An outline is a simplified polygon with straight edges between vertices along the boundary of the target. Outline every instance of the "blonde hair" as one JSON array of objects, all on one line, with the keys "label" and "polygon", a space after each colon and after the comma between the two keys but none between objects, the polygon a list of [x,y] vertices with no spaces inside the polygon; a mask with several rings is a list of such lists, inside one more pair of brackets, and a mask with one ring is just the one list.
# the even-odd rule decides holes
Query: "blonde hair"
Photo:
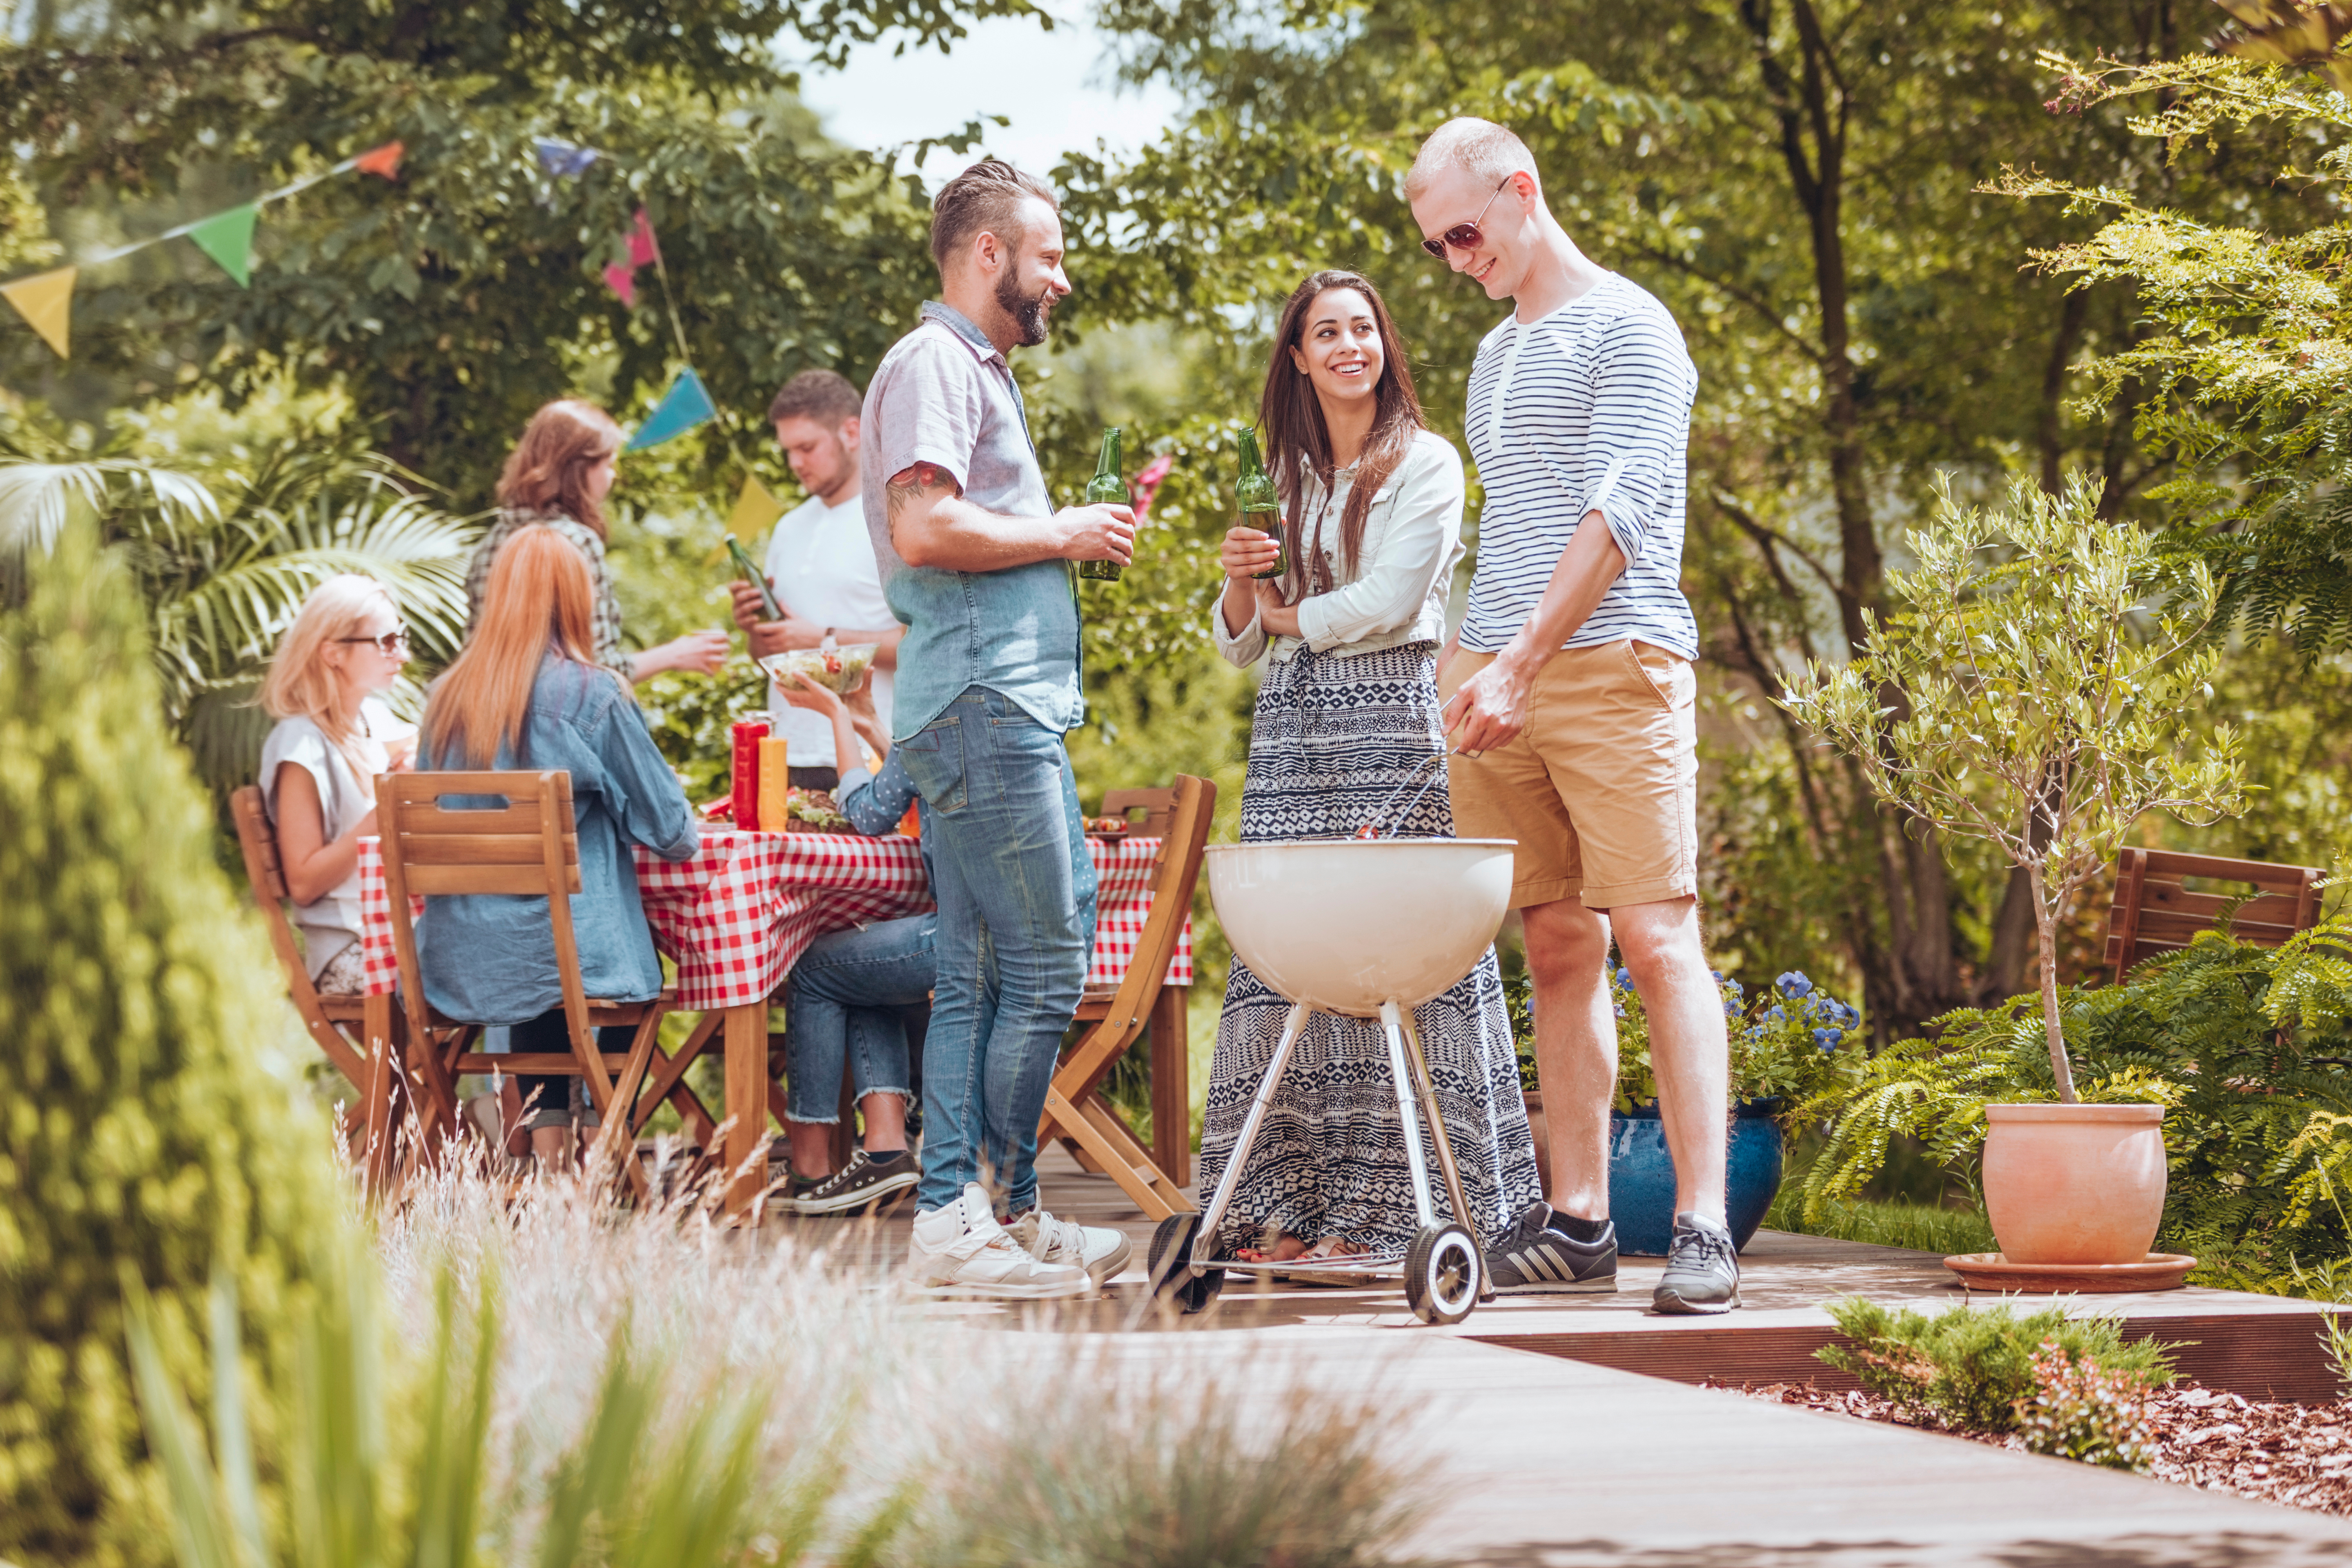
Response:
[{"label": "blonde hair", "polygon": [[563,399],[543,405],[533,416],[503,468],[495,494],[500,507],[521,511],[560,513],[587,527],[603,539],[608,531],[601,502],[587,492],[585,479],[590,468],[619,450],[623,439],[618,426],[605,411],[583,400]]},{"label": "blonde hair", "polygon": [[341,676],[326,656],[327,648],[358,634],[377,607],[398,610],[384,584],[365,575],[345,574],[328,578],[311,592],[281,638],[259,691],[259,702],[273,718],[308,717],[346,758],[363,792],[372,799],[373,769],[359,755],[354,724],[359,704],[344,708],[345,689]]},{"label": "blonde hair", "polygon": [[[468,643],[432,688],[424,722],[425,752],[439,766],[492,767],[500,751],[518,746],[541,663],[551,650],[587,669],[619,677],[593,664],[593,584],[585,557],[548,525],[531,525],[510,534],[497,554],[478,617]],[[461,745],[462,763],[449,753]]]},{"label": "blonde hair", "polygon": [[1406,177],[1404,189],[1407,201],[1416,200],[1445,168],[1464,169],[1487,185],[1496,185],[1512,174],[1525,172],[1541,186],[1534,158],[1525,142],[1507,127],[1476,117],[1459,117],[1444,123],[1424,141]]}]

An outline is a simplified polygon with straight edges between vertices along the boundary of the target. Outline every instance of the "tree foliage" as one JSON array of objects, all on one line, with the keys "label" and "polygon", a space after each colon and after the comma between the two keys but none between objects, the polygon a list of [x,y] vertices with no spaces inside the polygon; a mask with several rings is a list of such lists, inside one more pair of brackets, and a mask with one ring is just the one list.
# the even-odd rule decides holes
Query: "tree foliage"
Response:
[{"label": "tree foliage", "polygon": [[[2007,163],[2165,189],[2187,205],[2268,213],[2298,200],[2238,176],[2275,166],[2268,148],[2230,147],[2166,164],[2110,105],[2046,107],[2056,78],[2040,46],[2158,61],[2196,47],[2165,0],[1906,6],[1834,0],[1710,0],[1661,15],[1585,2],[1485,13],[1467,29],[1457,9],[1420,0],[1235,8],[1196,0],[1117,0],[1106,9],[1131,78],[1174,81],[1201,105],[1180,128],[1130,161],[1065,163],[1075,256],[1088,268],[1072,318],[1178,316],[1220,336],[1267,325],[1274,304],[1312,267],[1352,264],[1381,284],[1412,348],[1423,401],[1443,431],[1456,437],[1474,347],[1504,310],[1423,255],[1400,186],[1422,136],[1453,113],[1477,113],[1509,123],[1531,143],[1553,208],[1585,251],[1660,295],[1681,322],[1702,376],[1691,451],[1691,535],[1685,567],[1720,689],[1770,697],[1806,659],[1838,659],[1888,603],[1885,565],[1938,469],[1988,490],[2023,472],[2053,492],[2077,466],[2098,473],[2110,518],[2169,472],[2134,442],[2130,396],[2084,398],[2073,368],[2084,353],[2128,349],[2139,329],[2124,286],[2073,293],[2021,268],[2030,251],[2083,237],[2082,219],[1980,188]],[[1874,807],[1859,776],[1811,757],[1765,705],[1745,740],[1777,759],[1771,821],[1727,811],[1720,845],[1742,897],[1716,927],[1758,980],[1842,947],[1879,1026],[1904,1029],[1961,1001],[2015,989],[2034,933],[2021,880]],[[1241,372],[1224,391],[1231,413],[1254,402],[1255,374]]]},{"label": "tree foliage", "polygon": [[2076,1100],[2061,1026],[2054,933],[2078,891],[2112,859],[2135,823],[2154,810],[2202,824],[2242,807],[2235,732],[2221,725],[2203,742],[2186,744],[2184,717],[2209,689],[2219,651],[2200,644],[2213,595],[2210,574],[2199,561],[2176,573],[2164,567],[2151,534],[2099,521],[2097,487],[2078,477],[2055,499],[2021,479],[2001,511],[1959,507],[1943,489],[1936,520],[1907,536],[1918,566],[1890,584],[1905,609],[1883,626],[1870,622],[1864,643],[1846,663],[1791,679],[1781,701],[1791,714],[1853,763],[1876,796],[1945,835],[1985,840],[2026,875],[2033,901],[2048,1048],[2059,1100]]},{"label": "tree foliage", "polygon": [[25,1564],[162,1564],[171,1551],[161,1480],[142,1444],[122,1339],[121,1274],[128,1268],[155,1298],[156,1334],[169,1378],[188,1396],[205,1387],[199,1346],[208,1282],[216,1265],[236,1279],[252,1354],[285,1342],[263,1325],[282,1316],[305,1268],[299,1240],[324,1223],[337,1200],[321,1121],[295,1101],[291,1019],[265,941],[213,862],[211,816],[163,726],[136,593],[123,569],[99,557],[88,528],[71,528],[34,573],[29,604],[0,615],[0,1554]]},{"label": "tree foliage", "polygon": [[[440,510],[415,477],[361,446],[354,432],[297,427],[253,450],[209,462],[202,473],[176,471],[131,452],[129,428],[89,444],[30,420],[0,423],[0,601],[21,599],[29,574],[73,527],[93,528],[103,542],[116,545],[148,612],[146,641],[163,683],[163,713],[172,733],[191,747],[200,776],[217,792],[250,782],[269,719],[254,703],[271,653],[310,591],[329,576],[350,572],[376,577],[392,592],[424,668],[437,668],[463,642],[467,609],[463,573],[481,526]],[[413,709],[422,699],[413,676],[397,697]]]}]

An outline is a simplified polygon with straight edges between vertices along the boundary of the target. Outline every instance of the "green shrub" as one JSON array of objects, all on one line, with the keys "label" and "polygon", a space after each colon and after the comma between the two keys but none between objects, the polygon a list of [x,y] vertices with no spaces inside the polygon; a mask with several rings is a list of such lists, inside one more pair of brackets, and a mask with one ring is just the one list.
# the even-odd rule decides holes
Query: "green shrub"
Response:
[{"label": "green shrub", "polygon": [[[289,1014],[268,945],[212,859],[209,810],[163,724],[135,584],[76,527],[32,564],[28,603],[0,611],[0,1556],[28,1564],[145,1564],[169,1559],[162,1481],[145,1452],[124,1358],[121,1265],[153,1292],[157,1345],[170,1376],[187,1392],[204,1388],[200,1326],[214,1259],[225,1260],[245,1304],[245,1343],[282,1343],[260,1327],[281,1314],[302,1266],[291,1241],[329,1223],[337,1194],[320,1118],[294,1101]],[[260,1407],[254,1435],[266,1454],[274,1435]]]},{"label": "green shrub", "polygon": [[2116,1372],[2086,1357],[2071,1356],[2047,1341],[2035,1351],[2032,1363],[2033,1388],[2016,1406],[2017,1428],[2030,1451],[2136,1472],[2147,1470],[2155,1446],[2148,1422],[2149,1382],[2137,1374]]},{"label": "green shrub", "polygon": [[1864,1299],[1832,1301],[1827,1310],[1852,1345],[1831,1345],[1816,1352],[1818,1360],[1855,1375],[1868,1389],[1890,1400],[1906,1416],[1960,1431],[1998,1434],[2018,1430],[2021,1406],[2036,1398],[2036,1353],[2062,1355],[2070,1366],[2093,1365],[2107,1375],[2150,1386],[2169,1383],[2173,1374],[2161,1348],[2150,1341],[2123,1342],[2120,1319],[2096,1316],[2070,1318],[2062,1304],[2019,1318],[2007,1304],[1979,1310],[1964,1303],[1935,1317],[1907,1309],[1896,1311]]},{"label": "green shrub", "polygon": [[1972,1209],[1954,1209],[1910,1202],[1832,1201],[1809,1213],[1800,1188],[1793,1184],[1782,1187],[1763,1222],[1767,1228],[1884,1246],[1951,1255],[1996,1250],[1990,1226],[1982,1215]]},{"label": "green shrub", "polygon": [[[2352,1255],[2352,921],[2333,919],[2273,950],[2233,940],[2223,931],[2200,933],[2186,950],[2148,960],[2121,985],[2071,989],[2061,997],[2063,1025],[2084,1100],[2163,1102],[2169,1186],[2157,1247],[2200,1258],[2199,1282],[2304,1295],[2342,1272],[2331,1263]],[[1827,1142],[1802,1183],[1809,1213],[1859,1193],[1882,1167],[1894,1136],[1911,1135],[1973,1186],[1990,1103],[2050,1101],[2055,1093],[2035,998],[2019,997],[1998,1008],[1958,1011],[1931,1022],[1928,1037],[1894,1042],[1869,1061],[1858,1080],[1799,1109],[1829,1122]]]}]

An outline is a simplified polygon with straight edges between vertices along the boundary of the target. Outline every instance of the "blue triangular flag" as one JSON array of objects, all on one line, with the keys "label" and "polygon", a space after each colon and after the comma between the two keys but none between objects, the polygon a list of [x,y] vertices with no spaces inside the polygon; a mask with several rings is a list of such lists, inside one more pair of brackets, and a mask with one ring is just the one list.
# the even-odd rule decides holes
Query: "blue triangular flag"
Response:
[{"label": "blue triangular flag", "polygon": [[626,444],[625,450],[635,451],[664,443],[716,416],[715,405],[696,372],[691,367],[681,370],[653,412]]},{"label": "blue triangular flag", "polygon": [[567,178],[577,176],[590,167],[600,156],[599,151],[592,148],[579,147],[559,140],[535,137],[533,145],[543,170],[549,174]]}]

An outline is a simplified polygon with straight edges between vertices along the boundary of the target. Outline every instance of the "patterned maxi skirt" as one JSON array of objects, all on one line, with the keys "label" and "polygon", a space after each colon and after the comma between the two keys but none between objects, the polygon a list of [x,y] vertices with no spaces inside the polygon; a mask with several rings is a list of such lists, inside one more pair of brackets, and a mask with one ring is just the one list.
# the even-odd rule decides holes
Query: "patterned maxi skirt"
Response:
[{"label": "patterned maxi skirt", "polygon": [[[1301,648],[1289,661],[1270,665],[1257,699],[1239,830],[1244,842],[1349,836],[1389,805],[1383,834],[1450,837],[1454,834],[1443,763],[1444,734],[1435,689],[1433,645],[1422,643],[1339,658]],[[1223,1239],[1249,1245],[1262,1227],[1276,1227],[1311,1242],[1336,1234],[1383,1258],[1402,1257],[1418,1226],[1404,1140],[1422,1133],[1402,1122],[1380,1021],[1312,1013],[1247,1161]],[[1468,977],[1414,1011],[1444,1122],[1482,1242],[1489,1242],[1540,1194],[1496,957],[1490,948]],[[1200,1159],[1203,1204],[1220,1178],[1279,1039],[1289,1005],[1235,958],[1229,977],[1208,1089]],[[1430,1144],[1423,1142],[1439,1215],[1452,1215]]]}]

